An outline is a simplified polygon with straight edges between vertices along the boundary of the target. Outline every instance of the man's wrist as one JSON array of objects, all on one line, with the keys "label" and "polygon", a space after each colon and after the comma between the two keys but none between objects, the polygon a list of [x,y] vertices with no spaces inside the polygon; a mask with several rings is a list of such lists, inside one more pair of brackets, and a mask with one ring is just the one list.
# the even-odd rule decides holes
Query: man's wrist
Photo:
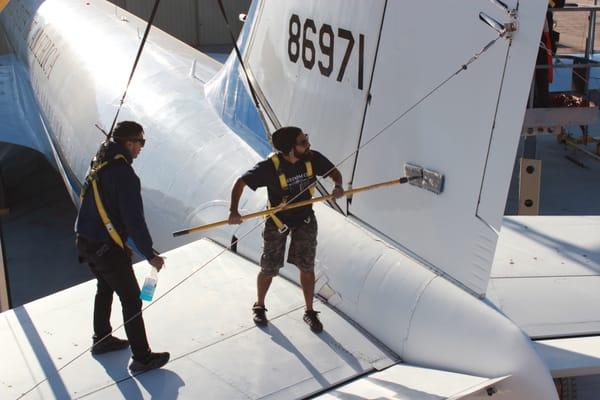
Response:
[{"label": "man's wrist", "polygon": [[343,189],[343,187],[341,183],[335,183],[335,184],[334,188],[338,188]]}]

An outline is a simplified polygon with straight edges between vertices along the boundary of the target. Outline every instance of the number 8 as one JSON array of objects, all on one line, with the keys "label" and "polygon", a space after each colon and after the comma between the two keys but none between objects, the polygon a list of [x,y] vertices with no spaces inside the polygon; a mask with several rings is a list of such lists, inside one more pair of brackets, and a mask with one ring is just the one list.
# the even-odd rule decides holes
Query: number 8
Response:
[{"label": "number 8", "polygon": [[[290,19],[289,29],[288,52],[289,59],[294,63],[298,61],[300,50],[300,37],[301,25],[299,15],[293,14]],[[294,24],[295,26],[295,33],[294,30]]]}]

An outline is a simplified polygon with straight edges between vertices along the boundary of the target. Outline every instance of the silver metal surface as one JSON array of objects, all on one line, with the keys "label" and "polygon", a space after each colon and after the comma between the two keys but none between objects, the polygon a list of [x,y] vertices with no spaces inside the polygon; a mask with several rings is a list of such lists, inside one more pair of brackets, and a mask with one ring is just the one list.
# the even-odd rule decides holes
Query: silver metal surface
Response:
[{"label": "silver metal surface", "polygon": [[436,194],[440,194],[443,190],[444,184],[444,176],[440,173],[435,171],[424,169],[423,172],[423,180],[422,187]]},{"label": "silver metal surface", "polygon": [[[410,185],[415,186],[421,188],[423,187],[423,179],[422,181],[423,173],[423,168],[414,164],[406,163],[404,167],[404,174],[409,180]],[[410,179],[419,177],[422,179]]]},{"label": "silver metal surface", "polygon": [[[426,169],[414,164],[406,163],[404,169],[405,176],[409,178],[409,183],[414,186],[425,189],[434,193],[439,194],[443,191],[444,180],[444,176],[438,172],[432,170]],[[420,177],[422,179],[412,179],[410,178]]]}]

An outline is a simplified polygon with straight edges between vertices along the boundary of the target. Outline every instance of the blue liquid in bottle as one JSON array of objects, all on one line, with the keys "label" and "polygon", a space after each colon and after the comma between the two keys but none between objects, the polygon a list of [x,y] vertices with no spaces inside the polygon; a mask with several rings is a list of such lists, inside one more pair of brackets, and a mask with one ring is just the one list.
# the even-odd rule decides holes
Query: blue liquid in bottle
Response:
[{"label": "blue liquid in bottle", "polygon": [[158,275],[157,277],[158,272],[155,267],[151,267],[151,271],[149,275],[145,279],[142,289],[140,293],[140,299],[146,301],[152,301],[157,283]]}]

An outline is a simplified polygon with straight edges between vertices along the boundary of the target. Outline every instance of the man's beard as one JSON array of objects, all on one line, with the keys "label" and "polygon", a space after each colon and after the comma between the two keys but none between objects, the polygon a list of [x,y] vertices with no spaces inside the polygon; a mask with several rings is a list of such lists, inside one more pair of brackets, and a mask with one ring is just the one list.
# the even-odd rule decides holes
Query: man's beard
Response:
[{"label": "man's beard", "polygon": [[302,153],[298,152],[295,148],[294,151],[294,156],[299,159],[305,161],[310,159],[311,155],[311,153],[310,148],[308,148]]}]

